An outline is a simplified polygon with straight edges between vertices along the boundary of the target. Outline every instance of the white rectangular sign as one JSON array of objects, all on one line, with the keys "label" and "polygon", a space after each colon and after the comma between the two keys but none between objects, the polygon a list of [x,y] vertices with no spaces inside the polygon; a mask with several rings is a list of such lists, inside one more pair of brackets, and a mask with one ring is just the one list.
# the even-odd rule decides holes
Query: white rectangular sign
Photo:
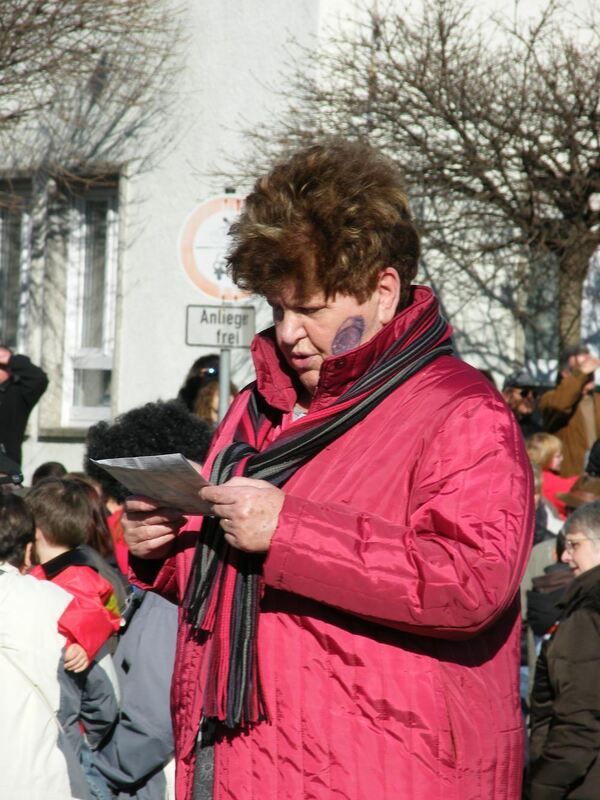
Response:
[{"label": "white rectangular sign", "polygon": [[187,307],[186,328],[186,344],[213,347],[218,349],[227,348],[242,348],[249,347],[255,334],[255,308],[251,306],[207,305],[191,305]]}]

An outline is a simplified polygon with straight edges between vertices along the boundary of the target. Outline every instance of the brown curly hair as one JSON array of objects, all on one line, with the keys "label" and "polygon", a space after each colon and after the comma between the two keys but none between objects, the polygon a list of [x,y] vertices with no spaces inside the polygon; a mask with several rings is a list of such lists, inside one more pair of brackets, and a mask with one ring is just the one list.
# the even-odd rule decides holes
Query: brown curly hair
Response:
[{"label": "brown curly hair", "polygon": [[416,274],[420,249],[419,236],[412,220],[402,177],[398,168],[391,160],[367,144],[336,139],[326,144],[315,145],[299,151],[286,161],[278,164],[266,175],[258,179],[239,219],[231,228],[233,243],[228,256],[229,271],[235,283],[244,290],[267,297],[278,294],[291,281],[300,299],[320,289],[328,299],[338,293],[354,296],[360,302],[365,302],[375,289],[380,271],[390,265],[397,270],[401,279],[400,308],[409,302],[410,285]]}]

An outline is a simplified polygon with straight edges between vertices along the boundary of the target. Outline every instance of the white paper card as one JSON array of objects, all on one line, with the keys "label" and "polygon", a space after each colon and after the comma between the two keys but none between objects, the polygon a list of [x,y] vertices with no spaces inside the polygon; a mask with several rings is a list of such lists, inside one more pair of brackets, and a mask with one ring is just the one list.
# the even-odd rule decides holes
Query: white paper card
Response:
[{"label": "white paper card", "polygon": [[134,494],[143,495],[159,503],[163,506],[177,509],[187,514],[210,514],[210,505],[198,497],[199,490],[210,484],[181,453],[174,454],[98,460],[92,462],[105,470]]}]

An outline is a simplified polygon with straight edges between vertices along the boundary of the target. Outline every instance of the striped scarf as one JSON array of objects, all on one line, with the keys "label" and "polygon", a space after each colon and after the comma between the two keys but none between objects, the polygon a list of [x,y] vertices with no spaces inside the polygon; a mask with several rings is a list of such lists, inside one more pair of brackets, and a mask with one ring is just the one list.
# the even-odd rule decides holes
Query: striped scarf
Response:
[{"label": "striped scarf", "polygon": [[[243,727],[269,718],[260,681],[257,653],[257,631],[262,585],[261,574],[264,554],[250,554],[230,547],[225,540],[217,518],[205,517],[198,540],[184,601],[188,622],[208,648],[202,712],[203,720],[217,720],[229,728]],[[211,471],[211,483],[220,484],[237,475],[263,480],[280,487],[317,453],[362,420],[387,396],[422,368],[441,355],[453,353],[449,326],[433,302],[400,337],[391,344],[362,376],[330,406],[301,418],[260,451],[273,424],[262,410],[264,403],[256,388],[251,392],[248,408],[234,435],[234,441],[218,454]]]}]

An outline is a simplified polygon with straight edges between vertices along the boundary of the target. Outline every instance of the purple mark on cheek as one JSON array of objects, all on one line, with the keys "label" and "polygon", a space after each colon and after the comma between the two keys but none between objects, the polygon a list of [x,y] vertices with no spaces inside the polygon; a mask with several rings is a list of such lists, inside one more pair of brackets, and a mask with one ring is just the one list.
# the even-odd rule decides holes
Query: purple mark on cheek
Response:
[{"label": "purple mark on cheek", "polygon": [[365,321],[363,317],[359,316],[353,316],[346,319],[339,328],[332,342],[332,354],[337,355],[345,352],[357,346],[360,342],[364,333],[365,327]]}]

